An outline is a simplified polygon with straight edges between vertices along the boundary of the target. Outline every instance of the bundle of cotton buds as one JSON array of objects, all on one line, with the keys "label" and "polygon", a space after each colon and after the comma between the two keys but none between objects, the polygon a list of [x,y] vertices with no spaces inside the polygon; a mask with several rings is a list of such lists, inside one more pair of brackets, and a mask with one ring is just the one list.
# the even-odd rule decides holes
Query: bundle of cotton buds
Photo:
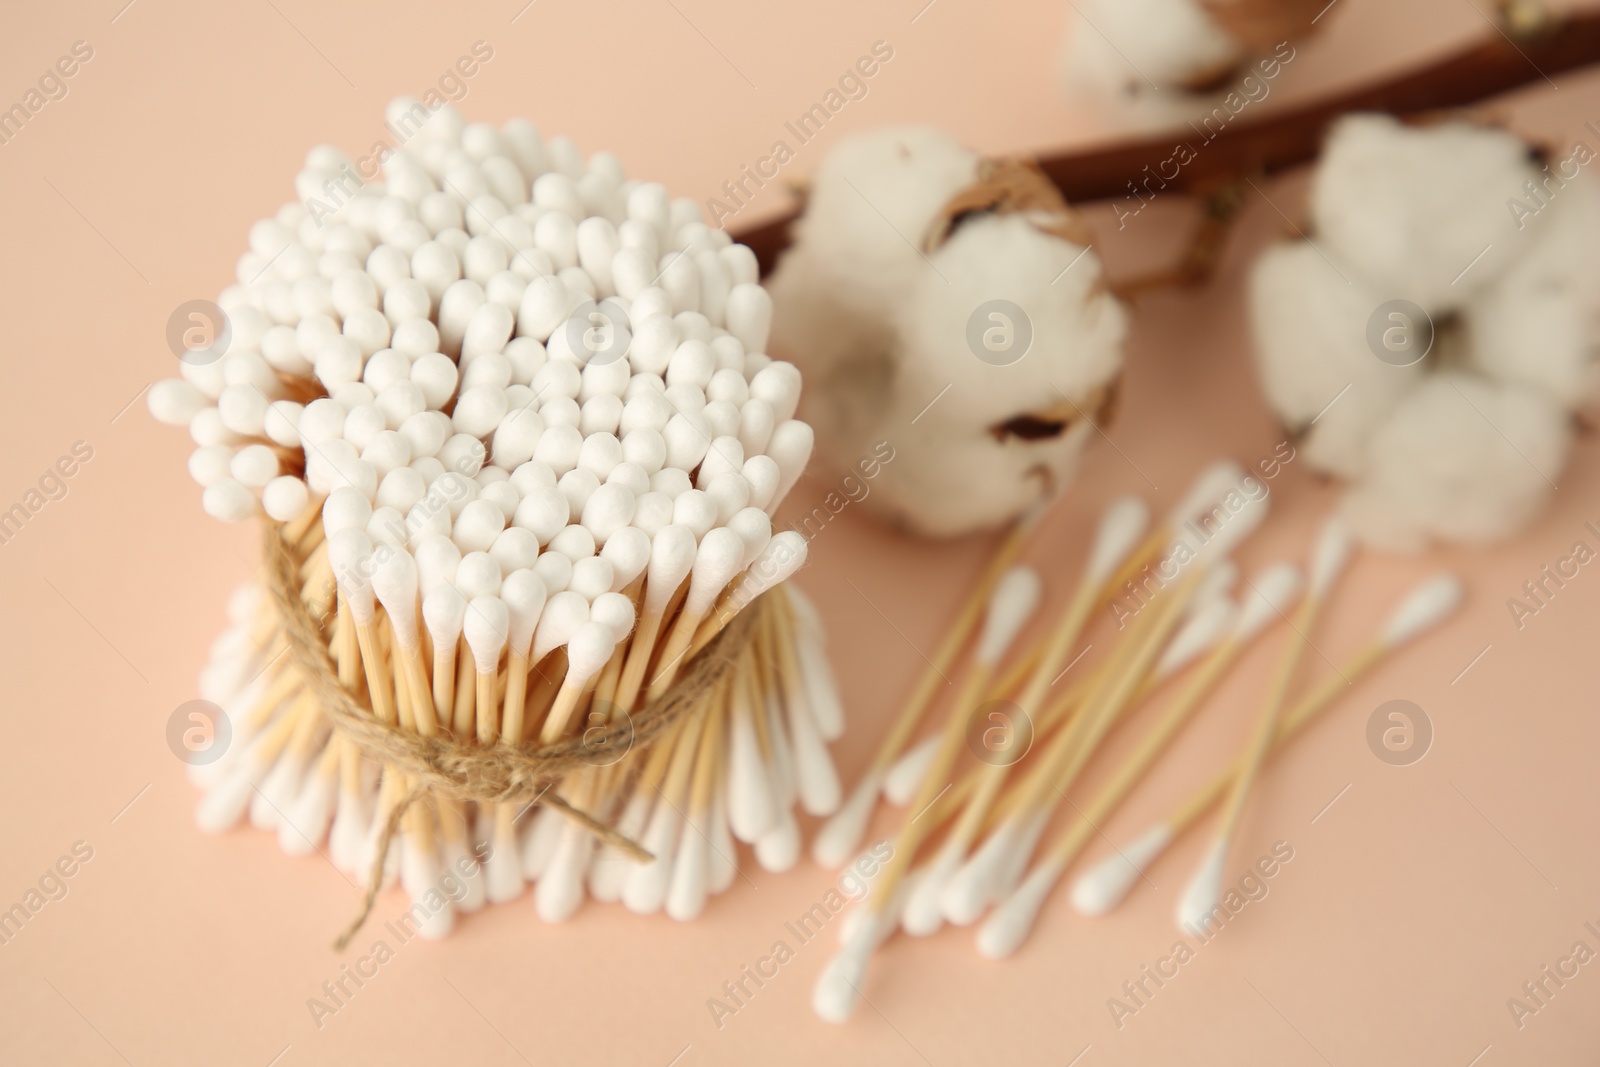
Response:
[{"label": "bundle of cotton buds", "polygon": [[[608,864],[579,823],[566,826],[556,806],[481,805],[431,796],[407,809],[390,865],[419,903],[468,853],[487,857],[480,891],[429,913],[428,933],[448,931],[451,910],[514,897],[538,877],[540,915],[557,922],[581,903],[589,878],[642,911],[661,906],[685,920],[731,880],[735,834],[775,870],[793,862],[799,844],[792,806],[827,815],[839,799],[826,744],[844,728],[815,613],[784,581],[805,561],[806,539],[772,529],[772,515],[808,462],[814,435],[795,415],[801,374],[764,354],[772,312],[751,251],[703,224],[692,200],[670,201],[661,185],[625,180],[614,156],[582,158],[564,137],[545,142],[528,121],[470,125],[443,106],[364,183],[336,148],[314,148],[295,184],[302,197],[253,227],[236,284],[221,296],[228,338],[150,390],[149,408],[160,421],[188,426],[197,448],[189,463],[209,514],[231,521],[266,515],[295,559],[309,616],[321,620],[342,684],[397,730],[484,746],[555,743],[613,730],[666,692],[685,666],[748,604],[761,606],[737,665],[658,743],[570,774],[555,790],[567,805],[649,840],[653,862]],[[208,791],[198,818],[215,831],[243,818],[278,830],[286,851],[307,851],[328,834],[333,861],[364,876],[383,825],[415,783],[334,731],[292,658],[271,596],[242,591],[201,687],[227,714],[235,738],[225,758],[194,771]],[[397,126],[420,107],[402,99],[390,107]],[[640,878],[664,891],[627,891]]]},{"label": "bundle of cotton buds", "polygon": [[1362,538],[1377,546],[1414,552],[1435,539],[1480,545],[1512,535],[1549,501],[1569,448],[1571,414],[1600,396],[1600,266],[1591,253],[1600,237],[1600,185],[1576,161],[1594,157],[1585,147],[1543,169],[1522,140],[1506,132],[1457,121],[1414,129],[1385,116],[1359,115],[1343,118],[1331,134],[1310,187],[1310,237],[1269,247],[1253,268],[1251,302],[1257,364],[1269,405],[1300,439],[1300,450],[1312,466],[1350,481],[1344,512]]},{"label": "bundle of cotton buds", "polygon": [[1061,64],[1061,78],[1069,96],[1089,95],[1113,107],[1120,116],[1137,124],[1155,125],[1186,121],[1215,111],[1216,128],[1201,134],[1209,139],[1250,103],[1265,97],[1283,65],[1295,59],[1294,43],[1316,30],[1329,6],[1325,0],[1080,0],[1070,5],[1068,36]]},{"label": "bundle of cotton buds", "polygon": [[1122,306],[1106,291],[1101,265],[1081,224],[1042,174],[1025,162],[986,160],[933,128],[902,128],[869,133],[843,142],[824,160],[810,187],[794,240],[771,280],[774,346],[805,367],[809,384],[807,416],[818,424],[832,464],[846,470],[891,450],[864,503],[921,534],[950,537],[1015,517],[1069,480],[1097,419],[1110,409],[1121,368],[1126,319]]}]

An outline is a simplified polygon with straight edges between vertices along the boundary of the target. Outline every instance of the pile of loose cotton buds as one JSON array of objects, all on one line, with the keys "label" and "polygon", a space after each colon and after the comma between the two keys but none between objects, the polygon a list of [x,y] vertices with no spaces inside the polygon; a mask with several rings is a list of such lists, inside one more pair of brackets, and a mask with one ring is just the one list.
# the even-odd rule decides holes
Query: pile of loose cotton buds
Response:
[{"label": "pile of loose cotton buds", "polygon": [[771,281],[774,346],[804,366],[809,384],[807,416],[817,424],[831,463],[847,470],[883,440],[894,442],[896,458],[878,474],[866,506],[923,535],[952,536],[1005,523],[1069,482],[1096,420],[1111,410],[1123,361],[1125,310],[1108,289],[1085,228],[1045,177],[1025,161],[986,160],[935,129],[904,128],[868,133],[840,143],[823,162],[808,190],[805,211]]},{"label": "pile of loose cotton buds", "polygon": [[1329,137],[1310,188],[1310,238],[1275,244],[1255,264],[1250,290],[1256,354],[1263,388],[1275,413],[1298,435],[1307,463],[1351,482],[1343,510],[1358,533],[1375,546],[1415,552],[1434,540],[1485,544],[1515,534],[1547,504],[1565,462],[1574,414],[1600,395],[1600,263],[1592,254],[1600,239],[1600,184],[1580,166],[1595,153],[1582,144],[1568,157],[1542,167],[1525,142],[1504,131],[1458,121],[1413,128],[1381,115],[1354,115],[1341,120]]},{"label": "pile of loose cotton buds", "polygon": [[1071,4],[1068,36],[1061,63],[1061,77],[1069,96],[1088,95],[1113,108],[1124,119],[1143,125],[1179,123],[1213,114],[1217,128],[1202,132],[1203,137],[1213,136],[1245,107],[1265,97],[1283,65],[1296,58],[1294,43],[1320,28],[1329,6],[1325,0],[1080,0]]},{"label": "pile of loose cotton buds", "polygon": [[[1341,697],[1348,684],[1451,615],[1462,595],[1453,575],[1435,575],[1405,597],[1384,627],[1334,674],[1290,702],[1308,640],[1354,549],[1350,533],[1340,518],[1325,523],[1304,572],[1287,561],[1270,565],[1244,581],[1237,603],[1229,593],[1241,574],[1229,556],[1267,517],[1267,486],[1227,460],[1203,470],[1190,491],[1155,525],[1139,498],[1123,497],[1106,509],[1075,588],[1041,638],[1026,650],[1009,652],[1042,600],[1042,581],[1031,567],[1013,561],[1038,524],[1020,523],[977,586],[850,797],[817,835],[812,853],[821,866],[842,867],[860,845],[880,794],[907,812],[887,862],[868,895],[841,927],[841,950],[818,977],[812,1004],[822,1019],[842,1024],[861,1000],[871,957],[895,932],[928,937],[946,925],[977,926],[977,948],[986,958],[1008,957],[1024,943],[1049,895],[1249,647],[1284,622],[1284,645],[1258,715],[1239,751],[1190,800],[1132,844],[1082,874],[1071,893],[1075,908],[1100,915],[1115,907],[1149,866],[1212,808],[1223,805],[1211,844],[1178,904],[1179,925],[1202,930],[1222,904],[1221,878],[1240,818],[1268,756]],[[1062,806],[1110,735],[1152,701],[1161,711],[1143,727],[1138,744],[1094,794]],[[970,646],[972,660],[942,721],[920,741],[913,739],[940,679]],[[1098,636],[1080,650],[1094,617],[1109,602],[1122,627],[1107,640]],[[1097,663],[1075,665],[1094,646],[1110,646]],[[958,767],[963,741],[978,761]]]},{"label": "pile of loose cotton buds", "polygon": [[[826,746],[844,726],[815,611],[785,581],[805,560],[805,538],[772,530],[771,515],[804,470],[813,431],[795,418],[801,374],[764,354],[772,310],[751,251],[703,224],[692,200],[669,200],[662,185],[625,180],[614,156],[581,157],[564,137],[545,142],[528,121],[469,125],[445,106],[330,215],[294,201],[254,227],[234,285],[221,296],[231,337],[220,359],[184,361],[181,378],[154,385],[148,403],[159,421],[188,426],[197,447],[189,463],[209,514],[231,521],[265,514],[294,558],[308,615],[320,621],[342,685],[396,730],[485,746],[550,745],[625,721],[667,691],[684,666],[747,604],[757,620],[733,667],[654,744],[567,775],[555,795],[642,845],[655,858],[643,864],[603,846],[553,805],[479,804],[430,796],[406,809],[387,871],[402,878],[432,936],[448,932],[453,911],[513,898],[535,879],[539,915],[564,920],[587,895],[688,920],[733,879],[736,836],[774,871],[795,863],[800,844],[793,804],[820,816],[838,805],[839,786]],[[191,770],[206,792],[197,817],[215,832],[243,819],[278,832],[285,851],[308,852],[327,836],[334,863],[365,878],[390,814],[415,784],[335,730],[291,655],[273,598],[258,584],[240,591],[202,680],[202,697],[224,707],[234,739],[221,760]],[[315,148],[295,186],[305,199],[355,178],[338,149]],[[433,908],[440,873],[453,874],[469,854],[489,857],[464,897]]]}]

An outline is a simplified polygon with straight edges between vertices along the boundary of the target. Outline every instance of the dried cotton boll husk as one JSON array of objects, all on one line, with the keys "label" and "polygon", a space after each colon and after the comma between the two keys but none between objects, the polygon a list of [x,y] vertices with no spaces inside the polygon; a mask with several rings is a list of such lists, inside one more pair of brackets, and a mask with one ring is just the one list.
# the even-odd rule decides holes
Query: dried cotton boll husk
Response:
[{"label": "dried cotton boll husk", "polygon": [[1600,246],[1600,183],[1584,170],[1552,193],[1549,205],[1527,224],[1541,227],[1533,243],[1496,283],[1488,287],[1464,309],[1469,363],[1494,380],[1537,388],[1567,408],[1582,408],[1600,396],[1600,364],[1597,360],[1597,345],[1600,341],[1600,259],[1595,253]]},{"label": "dried cotton boll husk", "polygon": [[1479,289],[1501,277],[1545,219],[1535,217],[1521,231],[1506,203],[1525,196],[1523,185],[1539,176],[1526,143],[1509,133],[1457,121],[1411,128],[1385,115],[1356,114],[1343,117],[1331,130],[1313,179],[1308,203],[1319,248],[1350,269],[1385,299],[1406,298],[1434,315],[1465,306]]},{"label": "dried cotton boll husk", "polygon": [[1571,442],[1568,415],[1541,393],[1520,386],[1498,385],[1467,373],[1444,371],[1431,375],[1406,395],[1371,439],[1365,476],[1349,490],[1342,507],[1356,533],[1372,545],[1396,551],[1419,551],[1435,540],[1477,545],[1489,544],[1516,532],[1546,506],[1553,494]]},{"label": "dried cotton boll husk", "polygon": [[1260,383],[1272,410],[1293,435],[1307,462],[1317,469],[1348,478],[1358,477],[1365,467],[1369,438],[1402,398],[1424,376],[1426,360],[1402,368],[1376,358],[1366,339],[1367,319],[1383,301],[1361,285],[1345,280],[1310,243],[1300,241],[1273,245],[1255,262],[1250,279],[1250,304],[1255,356]]}]

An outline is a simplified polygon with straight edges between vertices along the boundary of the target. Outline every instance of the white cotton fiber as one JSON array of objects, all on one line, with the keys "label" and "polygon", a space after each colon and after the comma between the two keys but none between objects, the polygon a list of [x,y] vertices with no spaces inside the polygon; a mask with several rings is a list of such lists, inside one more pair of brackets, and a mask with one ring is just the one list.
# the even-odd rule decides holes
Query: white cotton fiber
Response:
[{"label": "white cotton fiber", "polygon": [[808,190],[805,214],[794,224],[795,248],[827,265],[832,280],[831,294],[845,310],[870,316],[884,313],[883,301],[892,299],[928,269],[923,250],[929,227],[941,208],[954,194],[974,181],[981,158],[941,131],[926,127],[903,127],[876,131],[842,141],[822,162]]},{"label": "white cotton fiber", "polygon": [[1348,492],[1342,508],[1358,534],[1370,544],[1397,551],[1419,551],[1434,539],[1477,545],[1492,543],[1518,530],[1548,503],[1565,460],[1570,437],[1567,413],[1539,392],[1519,386],[1496,385],[1466,372],[1444,371],[1429,376],[1400,402],[1370,441],[1366,475]]},{"label": "white cotton fiber", "polygon": [[[772,279],[775,345],[806,371],[807,416],[835,468],[847,470],[877,456],[865,505],[924,535],[951,536],[1003,523],[1067,482],[1121,371],[1126,312],[1106,288],[1099,257],[1074,238],[1077,222],[1037,175],[1013,163],[989,165],[933,130],[900,130],[854,139],[824,162],[791,248]],[[972,338],[990,329],[1015,331],[1016,351],[988,351]],[[977,186],[976,209],[959,211],[952,229],[944,211],[951,199]],[[1026,434],[1007,429],[1019,419],[1027,422]],[[988,194],[1001,206],[984,211]],[[1006,302],[996,319],[992,301]]]},{"label": "white cotton fiber", "polygon": [[1540,227],[1537,237],[1500,280],[1480,294],[1464,311],[1468,332],[1469,357],[1473,366],[1496,380],[1530,386],[1568,407],[1580,407],[1600,396],[1600,365],[1597,361],[1597,341],[1600,337],[1600,182],[1584,170],[1550,193],[1548,205],[1526,221],[1529,228]]},{"label": "white cotton fiber", "polygon": [[1269,406],[1291,432],[1305,435],[1298,446],[1307,462],[1317,469],[1351,479],[1362,472],[1370,435],[1424,372],[1431,359],[1401,368],[1377,358],[1365,338],[1369,319],[1382,301],[1364,286],[1342,276],[1313,245],[1297,240],[1268,247],[1252,268],[1249,295],[1257,370]]},{"label": "white cotton fiber", "polygon": [[1242,59],[1242,47],[1214,20],[1197,0],[1076,0],[1069,18],[1069,38],[1063,65],[1065,78],[1072,84],[1087,88],[1109,98],[1126,100],[1158,90],[1184,90],[1208,84],[1235,66]]},{"label": "white cotton fiber", "polygon": [[1507,205],[1538,172],[1523,141],[1506,132],[1456,121],[1427,127],[1409,127],[1386,115],[1358,114],[1343,117],[1331,130],[1312,183],[1310,207],[1317,245],[1341,264],[1347,264],[1383,299],[1409,299],[1434,314],[1461,307],[1476,289],[1501,277],[1524,243]]}]

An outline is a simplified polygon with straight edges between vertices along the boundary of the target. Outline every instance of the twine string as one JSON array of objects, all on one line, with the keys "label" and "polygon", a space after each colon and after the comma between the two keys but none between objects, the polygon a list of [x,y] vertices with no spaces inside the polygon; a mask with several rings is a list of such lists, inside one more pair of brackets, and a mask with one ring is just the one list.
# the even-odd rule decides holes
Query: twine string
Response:
[{"label": "twine string", "polygon": [[363,755],[399,769],[413,785],[390,813],[377,841],[372,869],[361,909],[334,944],[342,950],[366,921],[375,905],[390,849],[406,810],[424,796],[494,805],[507,803],[546,804],[639,862],[652,862],[654,855],[608,823],[576,807],[552,791],[571,772],[618,762],[635,747],[647,748],[684,714],[695,708],[735,668],[742,651],[753,641],[764,612],[775,609],[776,600],[762,596],[737,615],[715,639],[691,660],[670,689],[636,715],[624,715],[595,739],[592,731],[546,746],[500,744],[490,749],[442,735],[424,737],[382,723],[341,684],[319,620],[312,617],[299,593],[299,562],[275,525],[267,527],[264,542],[264,567],[268,591],[279,613],[290,655],[336,731],[351,741]]}]

